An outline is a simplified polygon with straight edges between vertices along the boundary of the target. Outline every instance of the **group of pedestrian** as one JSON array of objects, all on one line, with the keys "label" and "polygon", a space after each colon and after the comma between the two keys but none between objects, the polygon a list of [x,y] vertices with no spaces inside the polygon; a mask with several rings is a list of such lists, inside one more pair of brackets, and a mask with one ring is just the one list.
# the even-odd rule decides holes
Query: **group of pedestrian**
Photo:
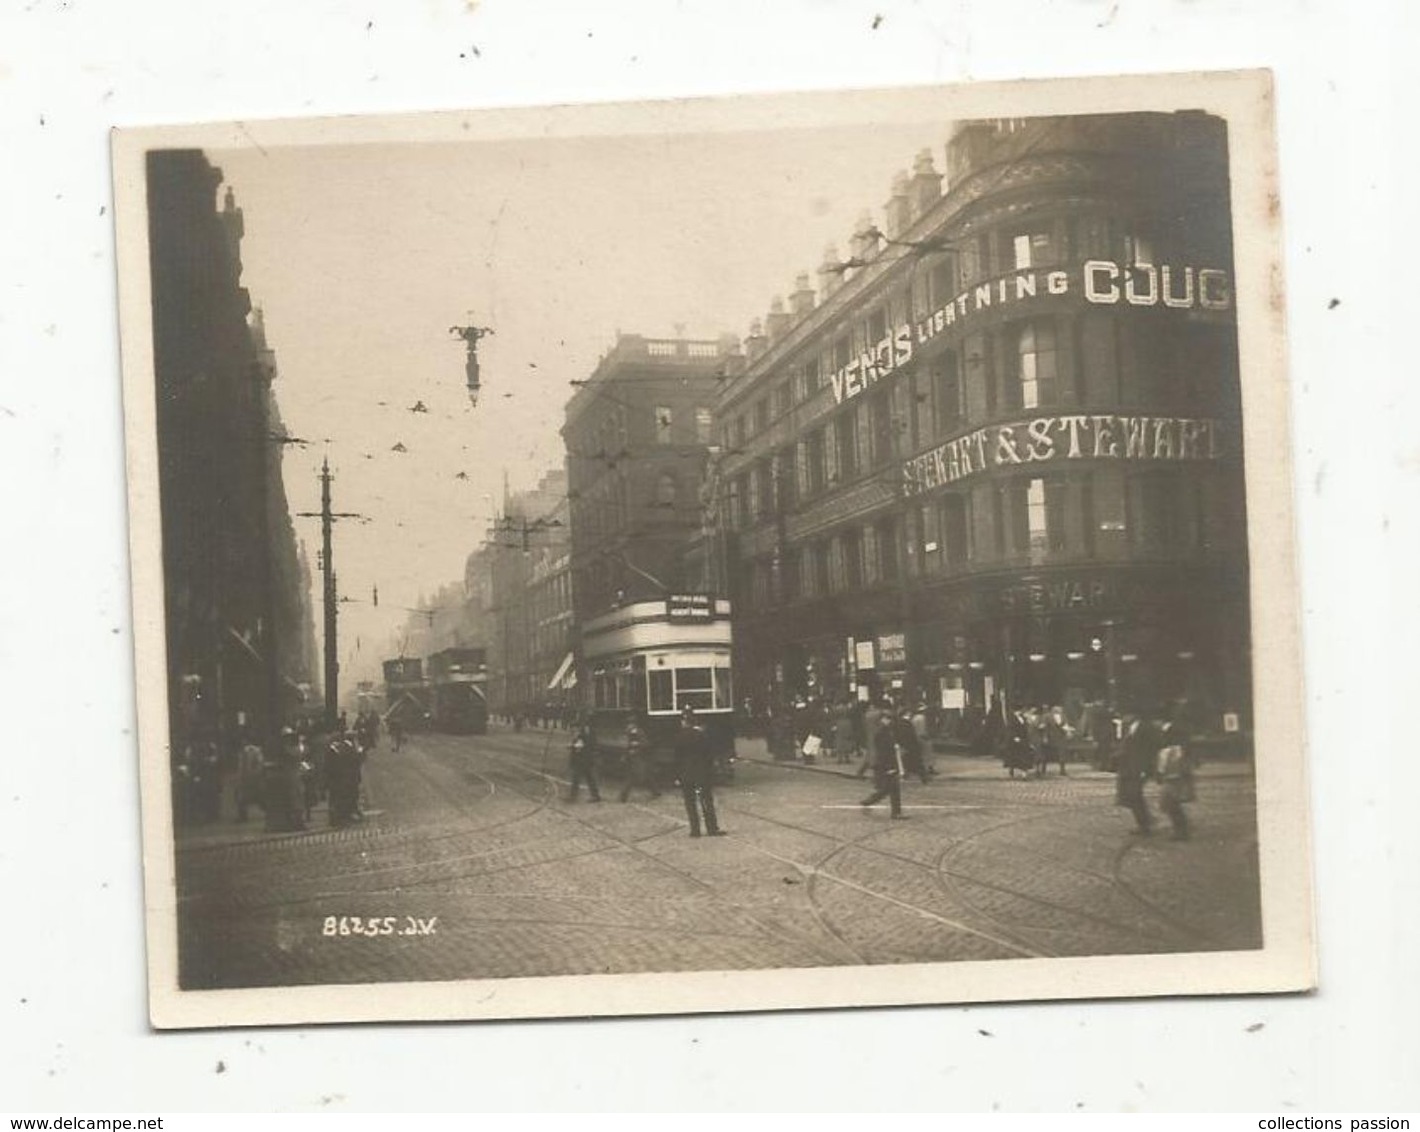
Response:
[{"label": "group of pedestrian", "polygon": [[[684,706],[674,741],[675,772],[686,811],[691,837],[725,835],[719,825],[713,794],[714,757],[708,735],[691,706]],[[660,797],[653,750],[641,721],[633,717],[627,726],[625,738],[625,777],[619,800],[625,804],[636,789],[644,789],[652,799]],[[598,740],[590,722],[585,720],[577,725],[569,746],[569,802],[578,802],[582,785],[586,786],[590,801],[599,804],[601,797],[596,768],[599,752]]]},{"label": "group of pedestrian", "polygon": [[1063,707],[1042,705],[1021,708],[1007,713],[1003,705],[999,710],[1006,715],[1005,725],[995,730],[997,741],[1002,744],[1001,757],[1010,777],[1015,777],[1017,770],[1025,777],[1045,777],[1051,762],[1057,765],[1061,776],[1067,776],[1068,742],[1074,732],[1066,721]]}]

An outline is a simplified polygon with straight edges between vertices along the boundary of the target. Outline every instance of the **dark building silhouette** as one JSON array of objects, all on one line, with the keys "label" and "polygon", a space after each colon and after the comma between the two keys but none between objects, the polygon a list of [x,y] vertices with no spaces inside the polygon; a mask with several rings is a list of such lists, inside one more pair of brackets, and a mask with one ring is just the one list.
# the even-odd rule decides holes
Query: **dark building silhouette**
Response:
[{"label": "dark building silhouette", "polygon": [[153,151],[147,165],[159,473],[171,735],[175,753],[193,738],[211,739],[227,750],[242,729],[263,742],[273,739],[282,722],[301,707],[302,689],[310,687],[313,641],[306,570],[298,553],[281,474],[286,433],[272,390],[277,371],[260,316],[241,284],[242,214],[229,187],[217,208],[222,174],[198,151]]}]

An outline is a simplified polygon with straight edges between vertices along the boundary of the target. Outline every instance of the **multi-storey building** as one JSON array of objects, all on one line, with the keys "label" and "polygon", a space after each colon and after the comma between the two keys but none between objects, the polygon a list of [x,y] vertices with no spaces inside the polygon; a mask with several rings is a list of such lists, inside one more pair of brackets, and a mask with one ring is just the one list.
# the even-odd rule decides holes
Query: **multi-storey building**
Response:
[{"label": "multi-storey building", "polygon": [[580,625],[612,608],[647,599],[660,599],[687,586],[702,589],[701,579],[684,577],[685,542],[702,528],[702,487],[713,434],[713,411],[721,387],[742,361],[736,340],[651,339],[622,334],[568,403],[562,432],[566,447],[572,530],[571,563],[576,620]]},{"label": "multi-storey building", "polygon": [[196,736],[228,746],[243,732],[275,745],[279,725],[299,711],[314,679],[308,577],[299,555],[282,478],[282,452],[287,438],[273,389],[278,370],[260,318],[241,282],[242,214],[229,187],[217,206],[222,174],[199,151],[169,150],[149,154],[148,171],[154,357],[171,744],[175,753]]},{"label": "multi-storey building", "polygon": [[788,691],[865,696],[885,690],[969,714],[1002,693],[1011,704],[1104,701],[1142,707],[1185,696],[1211,722],[1249,707],[1247,560],[1225,123],[1207,115],[1186,112],[960,123],[945,146],[947,188],[928,150],[895,181],[882,226],[862,220],[846,261],[827,253],[817,295],[802,275],[787,313],[776,303],[763,336],[751,336],[746,369],[725,385],[719,406],[721,519],[734,562],[738,688],[763,704]]},{"label": "multi-storey building", "polygon": [[562,708],[573,683],[570,664],[562,663],[571,651],[571,583],[569,569],[569,528],[566,472],[558,468],[546,475],[533,490],[505,496],[501,515],[490,527],[484,549],[489,599],[489,692],[492,711],[509,714]]}]

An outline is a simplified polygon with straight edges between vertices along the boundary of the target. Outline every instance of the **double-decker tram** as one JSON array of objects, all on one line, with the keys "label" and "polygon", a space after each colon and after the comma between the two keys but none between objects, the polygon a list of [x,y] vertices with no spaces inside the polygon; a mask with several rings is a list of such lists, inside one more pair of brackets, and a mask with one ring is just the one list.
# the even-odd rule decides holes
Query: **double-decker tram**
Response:
[{"label": "double-decker tram", "polygon": [[486,650],[478,647],[453,647],[428,656],[427,665],[432,723],[437,731],[458,734],[486,734],[488,725],[488,718]]},{"label": "double-decker tram", "polygon": [[583,658],[588,678],[588,709],[599,746],[614,760],[625,753],[627,726],[633,717],[638,717],[664,774],[668,774],[674,762],[674,746],[683,707],[692,706],[714,755],[719,776],[726,779],[732,772],[734,749],[730,601],[702,594],[676,594],[660,600],[634,602],[588,620],[582,632]]}]

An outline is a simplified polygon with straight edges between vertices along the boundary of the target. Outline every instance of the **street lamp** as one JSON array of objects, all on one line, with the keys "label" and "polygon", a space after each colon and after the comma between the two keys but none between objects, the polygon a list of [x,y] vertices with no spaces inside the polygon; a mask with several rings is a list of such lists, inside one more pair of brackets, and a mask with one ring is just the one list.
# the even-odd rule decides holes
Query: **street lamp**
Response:
[{"label": "street lamp", "polygon": [[462,340],[466,348],[466,368],[467,390],[471,406],[476,407],[480,391],[480,372],[477,354],[477,345],[480,339],[494,333],[493,328],[470,325],[462,326],[450,326],[450,334]]}]

